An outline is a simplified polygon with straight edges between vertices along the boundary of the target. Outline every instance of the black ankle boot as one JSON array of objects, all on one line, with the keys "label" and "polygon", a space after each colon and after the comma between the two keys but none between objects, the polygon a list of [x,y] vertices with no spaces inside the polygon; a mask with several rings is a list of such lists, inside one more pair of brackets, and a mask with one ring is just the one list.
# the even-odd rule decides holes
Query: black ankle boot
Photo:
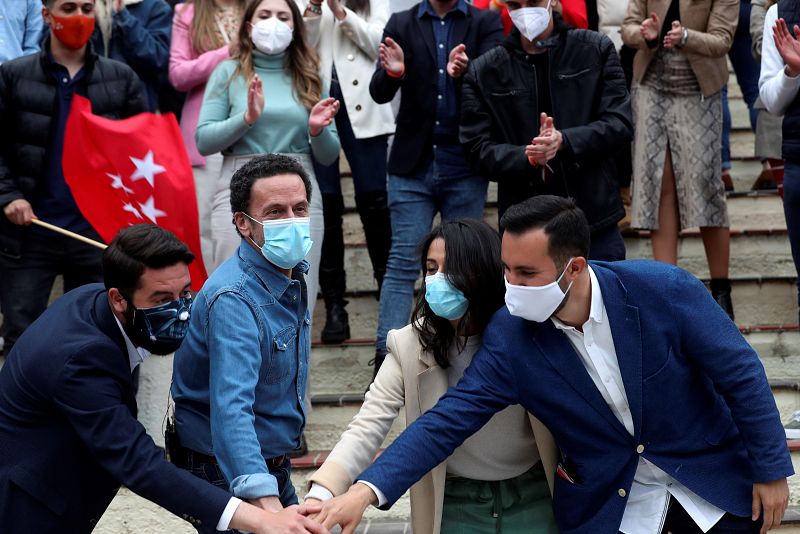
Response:
[{"label": "black ankle boot", "polygon": [[326,322],[321,334],[321,341],[324,343],[341,343],[350,338],[350,332],[348,312],[344,309],[348,301],[344,300],[326,301]]},{"label": "black ankle boot", "polygon": [[390,214],[387,203],[387,193],[383,190],[355,195],[357,209],[364,229],[368,252],[373,269],[373,274],[378,286],[376,297],[379,297],[391,245],[391,233]]},{"label": "black ankle boot", "polygon": [[731,287],[730,280],[726,278],[727,279],[711,279],[710,284],[711,293],[714,299],[727,314],[733,322],[734,318],[734,314],[731,296]]},{"label": "black ankle boot", "polygon": [[373,375],[370,384],[374,381],[381,366],[385,360],[387,354],[385,351],[377,350],[376,349],[375,358],[367,364],[373,366]]}]

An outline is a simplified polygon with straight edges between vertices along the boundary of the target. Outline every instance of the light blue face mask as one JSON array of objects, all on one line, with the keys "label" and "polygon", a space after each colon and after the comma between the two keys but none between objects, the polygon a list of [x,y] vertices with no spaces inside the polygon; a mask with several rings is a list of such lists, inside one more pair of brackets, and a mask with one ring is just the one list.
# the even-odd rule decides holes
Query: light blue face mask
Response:
[{"label": "light blue face mask", "polygon": [[[281,269],[292,269],[305,258],[312,246],[312,241],[310,235],[310,219],[306,217],[259,221],[245,213],[248,218],[263,226],[264,244],[260,247],[262,255],[270,262]],[[258,245],[251,239],[254,245]]]},{"label": "light blue face mask", "polygon": [[438,316],[448,320],[456,320],[461,318],[466,312],[469,306],[469,302],[461,291],[452,285],[452,284],[443,273],[439,272],[430,276],[426,276],[425,281],[426,291],[425,298],[432,311]]}]

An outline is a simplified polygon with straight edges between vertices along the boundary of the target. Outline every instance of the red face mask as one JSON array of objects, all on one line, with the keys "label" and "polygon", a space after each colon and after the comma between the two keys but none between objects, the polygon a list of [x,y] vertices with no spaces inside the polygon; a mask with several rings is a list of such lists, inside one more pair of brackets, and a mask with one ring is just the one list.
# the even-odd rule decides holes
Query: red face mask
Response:
[{"label": "red face mask", "polygon": [[95,27],[95,18],[83,15],[75,15],[67,17],[52,16],[54,24],[51,29],[55,37],[68,48],[76,50],[82,48],[90,39]]}]

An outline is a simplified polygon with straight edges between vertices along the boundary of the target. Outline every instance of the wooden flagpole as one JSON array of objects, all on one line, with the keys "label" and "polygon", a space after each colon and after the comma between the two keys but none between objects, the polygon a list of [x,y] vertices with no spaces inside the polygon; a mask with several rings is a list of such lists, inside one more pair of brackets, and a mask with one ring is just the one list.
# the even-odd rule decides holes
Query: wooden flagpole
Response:
[{"label": "wooden flagpole", "polygon": [[107,245],[62,228],[40,220],[35,218],[32,221],[33,224],[40,226],[90,245],[94,246],[102,250],[106,249]]}]

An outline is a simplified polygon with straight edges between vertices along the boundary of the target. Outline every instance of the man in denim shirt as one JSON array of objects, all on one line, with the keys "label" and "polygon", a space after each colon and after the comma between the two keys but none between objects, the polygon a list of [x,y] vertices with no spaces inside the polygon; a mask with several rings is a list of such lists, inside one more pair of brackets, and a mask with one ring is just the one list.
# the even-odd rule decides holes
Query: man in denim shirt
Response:
[{"label": "man in denim shirt", "polygon": [[286,454],[298,446],[306,418],[304,404],[310,347],[310,328],[305,277],[309,264],[303,259],[310,246],[308,219],[311,184],[300,163],[287,156],[269,155],[254,158],[235,173],[231,180],[231,204],[235,226],[242,238],[238,251],[212,274],[196,297],[187,336],[175,356],[172,393],[175,403],[176,430],[180,445],[170,451],[173,463],[230,490],[234,495],[272,511],[298,502],[290,477],[290,463]]}]

